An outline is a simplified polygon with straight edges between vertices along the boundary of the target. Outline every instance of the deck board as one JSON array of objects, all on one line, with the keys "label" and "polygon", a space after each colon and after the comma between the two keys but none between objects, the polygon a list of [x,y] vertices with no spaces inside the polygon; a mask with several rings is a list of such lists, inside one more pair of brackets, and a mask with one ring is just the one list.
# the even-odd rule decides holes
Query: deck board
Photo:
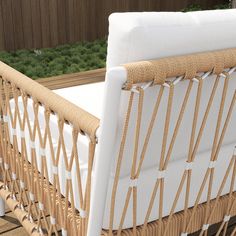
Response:
[{"label": "deck board", "polygon": [[0,235],[5,236],[24,236],[28,235],[26,231],[25,231],[23,227],[18,227],[18,228],[11,230]]},{"label": "deck board", "polygon": [[28,235],[26,231],[24,229],[20,223],[16,218],[14,214],[7,208],[6,209],[6,213],[4,217],[0,217],[0,235],[5,236],[24,236]]},{"label": "deck board", "polygon": [[0,217],[0,235],[15,235],[19,236],[23,235],[27,235],[26,231],[23,228],[12,212],[8,212],[4,217]]}]

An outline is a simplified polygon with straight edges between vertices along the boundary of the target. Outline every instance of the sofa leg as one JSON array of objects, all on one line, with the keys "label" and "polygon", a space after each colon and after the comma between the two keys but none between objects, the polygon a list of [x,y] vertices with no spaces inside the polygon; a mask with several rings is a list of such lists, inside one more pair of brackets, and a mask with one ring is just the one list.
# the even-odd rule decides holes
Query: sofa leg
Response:
[{"label": "sofa leg", "polygon": [[4,216],[5,214],[5,202],[0,196],[0,217]]}]

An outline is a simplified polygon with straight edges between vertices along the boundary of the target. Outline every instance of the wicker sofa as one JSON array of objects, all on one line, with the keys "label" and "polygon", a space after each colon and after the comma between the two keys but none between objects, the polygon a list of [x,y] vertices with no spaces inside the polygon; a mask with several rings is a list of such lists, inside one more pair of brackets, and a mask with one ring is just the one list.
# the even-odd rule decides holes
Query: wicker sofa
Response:
[{"label": "wicker sofa", "polygon": [[[198,232],[198,235],[208,235],[214,226],[216,235],[226,235],[227,229],[236,215],[235,193],[236,153],[235,149],[236,135],[235,130],[236,72],[236,33],[233,29],[236,25],[236,10],[222,10],[187,13],[117,13],[110,16],[106,81],[100,83],[59,89],[52,91],[34,81],[4,64],[0,62],[2,126],[0,130],[1,158],[1,174],[0,193],[2,198],[30,234],[35,235],[116,235],[145,235],[184,236]],[[230,235],[236,234],[234,229]]]}]

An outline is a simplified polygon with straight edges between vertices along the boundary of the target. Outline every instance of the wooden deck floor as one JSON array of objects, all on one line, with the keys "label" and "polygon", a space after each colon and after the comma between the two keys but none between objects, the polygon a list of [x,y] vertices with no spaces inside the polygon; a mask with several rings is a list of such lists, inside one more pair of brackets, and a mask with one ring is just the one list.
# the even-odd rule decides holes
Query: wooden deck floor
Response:
[{"label": "wooden deck floor", "polygon": [[27,233],[16,218],[12,212],[7,209],[4,217],[0,217],[0,235],[3,236],[25,236],[29,235]]}]

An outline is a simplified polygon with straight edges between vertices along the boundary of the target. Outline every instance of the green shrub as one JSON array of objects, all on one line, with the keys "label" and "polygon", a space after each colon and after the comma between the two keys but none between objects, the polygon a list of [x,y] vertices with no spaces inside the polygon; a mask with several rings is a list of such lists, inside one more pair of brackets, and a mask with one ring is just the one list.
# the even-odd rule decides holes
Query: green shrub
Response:
[{"label": "green shrub", "polygon": [[[195,11],[206,10],[208,9],[204,9],[200,4],[193,4],[191,5],[190,5],[182,10],[184,12]],[[220,4],[213,6],[213,9],[226,9],[231,8],[231,4],[230,3],[226,3],[224,4]]]},{"label": "green shrub", "polygon": [[71,64],[68,68],[67,66],[65,73],[67,74],[71,73],[80,72],[81,68],[80,68],[79,64]]},{"label": "green shrub", "polygon": [[221,4],[214,6],[214,9],[226,9],[231,8],[231,4],[229,3],[225,3],[227,4]]},{"label": "green shrub", "polygon": [[198,11],[202,10],[202,9],[201,5],[197,4],[193,4],[187,7],[182,10],[183,12]]}]

